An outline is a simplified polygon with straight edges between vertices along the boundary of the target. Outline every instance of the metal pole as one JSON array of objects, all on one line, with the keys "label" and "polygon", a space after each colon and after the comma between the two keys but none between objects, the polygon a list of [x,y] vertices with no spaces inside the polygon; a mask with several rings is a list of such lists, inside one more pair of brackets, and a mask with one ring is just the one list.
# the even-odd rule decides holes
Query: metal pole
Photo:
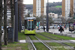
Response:
[{"label": "metal pole", "polygon": [[21,7],[20,6],[22,5],[19,5],[19,8],[18,13],[19,11],[18,15],[19,13],[18,20],[18,24],[19,26],[18,31],[21,32],[21,14],[22,16],[21,11]]},{"label": "metal pole", "polygon": [[49,31],[48,26],[48,0],[47,1],[47,13],[46,24],[46,31],[48,32]]},{"label": "metal pole", "polygon": [[15,7],[14,5],[15,9],[15,12],[14,10],[15,16],[15,35],[14,33],[15,37],[14,35],[14,41],[17,42],[18,42],[18,1],[16,0],[14,0]]}]

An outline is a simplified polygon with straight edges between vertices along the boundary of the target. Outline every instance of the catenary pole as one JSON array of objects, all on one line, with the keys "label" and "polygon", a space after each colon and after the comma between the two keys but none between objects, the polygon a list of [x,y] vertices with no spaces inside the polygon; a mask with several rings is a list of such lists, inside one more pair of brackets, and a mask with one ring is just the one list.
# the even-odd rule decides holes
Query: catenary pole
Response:
[{"label": "catenary pole", "polygon": [[14,10],[15,16],[15,29],[14,40],[16,42],[18,42],[18,0],[14,0],[14,6],[15,12]]},{"label": "catenary pole", "polygon": [[48,3],[49,5],[48,0],[47,1],[47,12],[46,23],[46,31],[48,32],[49,31],[48,26]]}]

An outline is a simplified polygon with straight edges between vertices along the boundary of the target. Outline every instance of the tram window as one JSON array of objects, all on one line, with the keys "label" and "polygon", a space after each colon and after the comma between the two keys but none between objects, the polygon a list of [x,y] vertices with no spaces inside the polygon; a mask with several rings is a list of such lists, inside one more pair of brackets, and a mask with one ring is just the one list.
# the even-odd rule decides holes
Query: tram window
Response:
[{"label": "tram window", "polygon": [[35,27],[34,22],[34,20],[32,25],[34,30]]},{"label": "tram window", "polygon": [[36,26],[36,20],[34,20],[35,28]]},{"label": "tram window", "polygon": [[30,28],[29,23],[31,22],[27,21],[27,29],[29,29]]},{"label": "tram window", "polygon": [[36,20],[34,20],[34,29],[36,26]]},{"label": "tram window", "polygon": [[32,21],[30,21],[30,29],[32,29]]},{"label": "tram window", "polygon": [[31,21],[27,20],[25,20],[25,29],[31,30],[35,29],[36,25],[36,20]]},{"label": "tram window", "polygon": [[27,28],[25,29],[32,30],[32,21],[27,21]]},{"label": "tram window", "polygon": [[35,29],[36,23],[35,24],[36,21],[34,19],[33,23],[32,27],[33,25],[33,29]]}]

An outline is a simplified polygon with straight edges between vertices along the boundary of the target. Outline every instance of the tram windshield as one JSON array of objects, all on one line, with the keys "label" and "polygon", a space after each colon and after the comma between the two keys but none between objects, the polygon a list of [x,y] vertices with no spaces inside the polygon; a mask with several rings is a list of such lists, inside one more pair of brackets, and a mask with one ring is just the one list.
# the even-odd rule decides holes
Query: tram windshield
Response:
[{"label": "tram windshield", "polygon": [[31,30],[35,29],[36,23],[35,25],[35,20],[31,21],[27,20],[25,22],[25,29]]}]

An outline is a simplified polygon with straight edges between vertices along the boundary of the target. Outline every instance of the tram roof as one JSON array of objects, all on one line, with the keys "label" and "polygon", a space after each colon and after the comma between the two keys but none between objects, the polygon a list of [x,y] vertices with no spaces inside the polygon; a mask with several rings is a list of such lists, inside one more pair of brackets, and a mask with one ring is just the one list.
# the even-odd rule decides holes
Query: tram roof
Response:
[{"label": "tram roof", "polygon": [[25,20],[28,19],[36,19],[36,17],[26,17]]}]

